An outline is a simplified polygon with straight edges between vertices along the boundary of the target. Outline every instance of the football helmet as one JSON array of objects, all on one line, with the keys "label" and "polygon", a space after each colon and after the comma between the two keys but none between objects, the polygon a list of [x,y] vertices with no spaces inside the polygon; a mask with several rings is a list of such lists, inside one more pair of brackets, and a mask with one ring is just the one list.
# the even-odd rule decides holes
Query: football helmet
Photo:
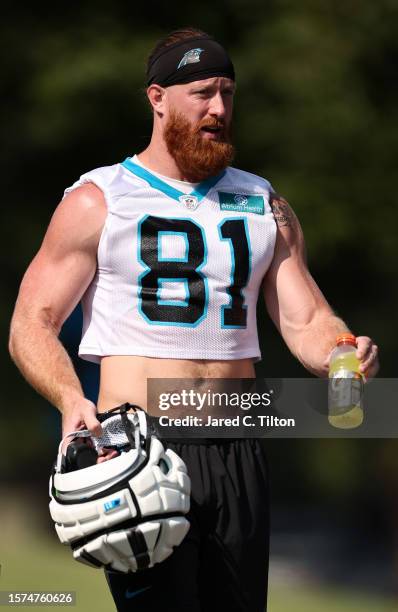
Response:
[{"label": "football helmet", "polygon": [[[94,567],[105,567],[111,570],[127,573],[150,567],[166,559],[183,540],[189,528],[189,522],[185,516],[189,510],[190,500],[190,481],[185,464],[181,458],[170,449],[166,450],[156,435],[150,417],[138,406],[125,404],[97,416],[102,422],[103,435],[97,438],[93,437],[87,429],[69,433],[60,443],[57,460],[50,478],[50,514],[55,523],[55,528],[61,542],[72,547],[74,559]],[[85,442],[84,450],[91,449],[85,456],[92,457],[90,461],[81,462],[82,468],[62,454],[64,439],[73,437],[73,442]],[[102,448],[114,448],[119,452],[118,456],[101,463],[96,463],[97,453]]]}]

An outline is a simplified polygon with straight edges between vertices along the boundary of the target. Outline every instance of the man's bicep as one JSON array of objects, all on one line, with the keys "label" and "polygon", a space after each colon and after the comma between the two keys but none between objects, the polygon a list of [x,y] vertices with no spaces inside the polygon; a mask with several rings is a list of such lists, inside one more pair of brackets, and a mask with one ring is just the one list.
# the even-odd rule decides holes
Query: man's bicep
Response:
[{"label": "man's bicep", "polygon": [[56,210],[47,231],[40,249],[30,265],[22,281],[16,307],[16,314],[46,320],[58,329],[79,301],[95,274],[97,246],[106,214],[106,210],[101,193],[95,186],[89,185],[73,192],[63,200]]},{"label": "man's bicep", "polygon": [[299,221],[287,201],[276,194],[271,203],[277,228],[276,242],[273,260],[263,283],[264,297],[268,312],[275,324],[285,337],[300,331],[314,319],[316,315],[333,312],[307,268],[305,241]]},{"label": "man's bicep", "polygon": [[30,265],[23,279],[16,306],[16,314],[20,313],[30,318],[40,318],[46,320],[58,329],[76,306],[91,280],[95,271],[95,263],[87,255],[76,253],[70,254],[59,260],[51,260],[44,252],[39,252]]}]

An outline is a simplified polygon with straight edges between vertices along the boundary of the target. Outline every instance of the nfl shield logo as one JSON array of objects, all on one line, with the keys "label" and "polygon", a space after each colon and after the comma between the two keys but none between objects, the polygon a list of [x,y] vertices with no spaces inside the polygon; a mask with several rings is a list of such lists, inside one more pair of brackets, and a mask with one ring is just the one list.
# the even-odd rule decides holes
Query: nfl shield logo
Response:
[{"label": "nfl shield logo", "polygon": [[179,201],[185,205],[187,209],[191,210],[195,210],[197,207],[199,203],[197,197],[192,195],[183,195],[179,197]]}]

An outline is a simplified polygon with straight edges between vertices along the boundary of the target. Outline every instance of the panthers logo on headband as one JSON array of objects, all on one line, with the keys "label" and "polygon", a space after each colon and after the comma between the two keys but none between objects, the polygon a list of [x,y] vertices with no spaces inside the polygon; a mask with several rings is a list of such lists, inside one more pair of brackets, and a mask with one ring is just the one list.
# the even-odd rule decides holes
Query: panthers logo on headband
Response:
[{"label": "panthers logo on headband", "polygon": [[182,67],[188,64],[196,63],[200,62],[200,54],[205,50],[200,48],[196,48],[190,50],[185,53],[177,67],[177,70]]}]

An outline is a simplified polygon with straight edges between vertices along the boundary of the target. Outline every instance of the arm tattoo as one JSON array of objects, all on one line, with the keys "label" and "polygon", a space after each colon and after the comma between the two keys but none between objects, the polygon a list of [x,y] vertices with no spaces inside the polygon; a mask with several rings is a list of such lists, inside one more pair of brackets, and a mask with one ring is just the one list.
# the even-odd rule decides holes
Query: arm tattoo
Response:
[{"label": "arm tattoo", "polygon": [[293,227],[294,223],[294,214],[287,201],[282,197],[277,194],[272,194],[270,200],[270,205],[272,209],[274,216],[277,225],[281,227],[286,226]]}]

